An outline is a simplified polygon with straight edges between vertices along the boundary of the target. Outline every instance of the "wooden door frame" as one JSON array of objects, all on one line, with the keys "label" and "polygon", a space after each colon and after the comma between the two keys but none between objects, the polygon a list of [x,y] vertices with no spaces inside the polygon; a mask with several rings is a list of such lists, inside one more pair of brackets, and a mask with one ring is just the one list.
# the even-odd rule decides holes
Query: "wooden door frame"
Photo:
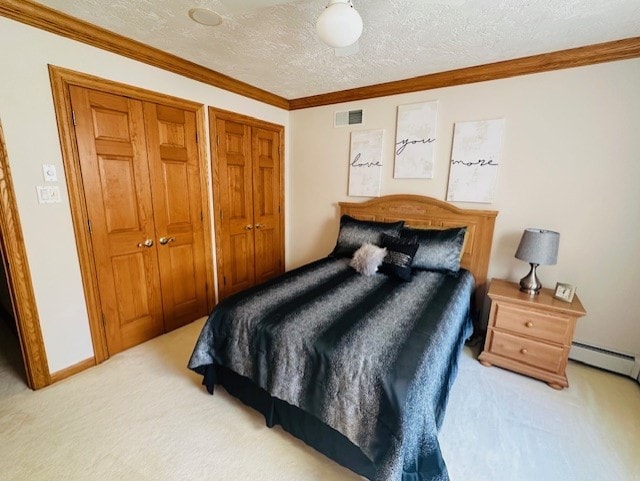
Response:
[{"label": "wooden door frame", "polygon": [[51,384],[51,379],[36,304],[16,200],[13,187],[5,141],[2,126],[0,122],[0,241],[10,294],[28,385],[32,389],[38,389]]},{"label": "wooden door frame", "polygon": [[[69,89],[70,85],[97,90],[145,101],[162,104],[195,112],[197,121],[198,152],[201,171],[201,194],[202,198],[207,281],[213,285],[213,251],[211,241],[210,210],[208,194],[208,164],[206,155],[205,112],[204,105],[175,97],[112,81],[55,66],[49,65],[49,71],[66,180],[83,285],[96,364],[101,363],[109,357],[104,326],[101,311],[95,263],[89,229],[89,222],[75,134]],[[214,290],[210,289],[207,294],[207,300],[209,311],[215,306]]]},{"label": "wooden door frame", "polygon": [[[285,260],[285,202],[284,196],[285,180],[285,153],[284,149],[285,139],[285,131],[284,126],[241,114],[213,107],[208,107],[210,151],[212,179],[214,218],[214,226],[222,225],[221,217],[220,200],[218,161],[217,154],[217,140],[218,135],[216,123],[217,118],[247,124],[252,127],[257,127],[278,131],[280,138],[279,150],[280,154],[280,190],[279,194],[280,212],[281,260]],[[222,243],[220,229],[214,229],[216,246],[216,271],[218,282],[220,282],[223,268]]]}]

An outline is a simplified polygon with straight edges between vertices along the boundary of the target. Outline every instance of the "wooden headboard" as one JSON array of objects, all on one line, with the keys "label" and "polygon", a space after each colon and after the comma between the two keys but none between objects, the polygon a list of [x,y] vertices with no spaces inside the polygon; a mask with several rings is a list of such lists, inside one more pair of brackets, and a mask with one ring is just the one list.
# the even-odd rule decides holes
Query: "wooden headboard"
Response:
[{"label": "wooden headboard", "polygon": [[498,211],[464,209],[458,208],[446,202],[429,197],[414,195],[390,195],[359,203],[352,203],[340,202],[340,215],[346,214],[361,220],[371,220],[389,222],[400,220],[404,220],[406,226],[417,228],[446,228],[466,226],[467,230],[464,247],[464,252],[461,259],[461,266],[468,270],[474,275],[476,282],[476,299],[478,308],[482,307],[482,299],[486,290],[487,275],[491,250],[495,220]]}]

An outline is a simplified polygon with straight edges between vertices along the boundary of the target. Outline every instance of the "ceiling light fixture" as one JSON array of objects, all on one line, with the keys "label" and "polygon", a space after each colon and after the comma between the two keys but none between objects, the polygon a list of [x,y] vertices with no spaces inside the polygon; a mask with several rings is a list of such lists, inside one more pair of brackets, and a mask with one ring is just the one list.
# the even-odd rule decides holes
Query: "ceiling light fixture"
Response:
[{"label": "ceiling light fixture", "polygon": [[357,42],[362,33],[363,27],[362,19],[353,6],[351,0],[330,0],[326,8],[319,17],[316,23],[316,30],[318,35],[323,42],[328,45],[335,48],[341,48],[349,46]]},{"label": "ceiling light fixture", "polygon": [[216,26],[222,23],[222,17],[217,13],[213,11],[207,9],[201,8],[191,8],[188,13],[190,18],[194,21],[203,25],[210,26]]}]

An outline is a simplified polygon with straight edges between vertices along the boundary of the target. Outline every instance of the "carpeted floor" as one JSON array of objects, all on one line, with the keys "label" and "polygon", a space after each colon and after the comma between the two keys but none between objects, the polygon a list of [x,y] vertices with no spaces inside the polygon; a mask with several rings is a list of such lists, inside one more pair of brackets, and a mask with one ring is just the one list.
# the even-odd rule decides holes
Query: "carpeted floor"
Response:
[{"label": "carpeted floor", "polygon": [[[203,321],[199,321],[115,356],[103,364],[38,392],[30,392],[11,371],[12,363],[0,358],[0,480],[132,480],[177,480],[345,481],[361,479],[277,428],[266,429],[263,418],[219,389],[210,397],[201,387],[199,377],[184,368]],[[453,481],[623,481],[640,480],[640,386],[632,380],[572,362],[568,370],[571,388],[557,392],[543,383],[496,368],[482,368],[469,348],[465,348],[441,433],[441,445]]]}]

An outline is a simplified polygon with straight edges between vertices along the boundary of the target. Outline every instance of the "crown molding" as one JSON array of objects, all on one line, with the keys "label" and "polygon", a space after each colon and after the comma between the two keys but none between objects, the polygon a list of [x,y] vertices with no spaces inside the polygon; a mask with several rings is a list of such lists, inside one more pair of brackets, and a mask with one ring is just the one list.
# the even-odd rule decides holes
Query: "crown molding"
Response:
[{"label": "crown molding", "polygon": [[29,0],[0,0],[0,15],[22,23],[135,60],[256,100],[284,109],[289,109],[289,100],[176,56],[83,21]]},{"label": "crown molding", "polygon": [[361,100],[433,89],[506,78],[555,70],[584,66],[606,62],[640,57],[640,37],[626,39],[597,44],[488,64],[426,75],[402,80],[290,100],[290,110],[300,109]]}]

